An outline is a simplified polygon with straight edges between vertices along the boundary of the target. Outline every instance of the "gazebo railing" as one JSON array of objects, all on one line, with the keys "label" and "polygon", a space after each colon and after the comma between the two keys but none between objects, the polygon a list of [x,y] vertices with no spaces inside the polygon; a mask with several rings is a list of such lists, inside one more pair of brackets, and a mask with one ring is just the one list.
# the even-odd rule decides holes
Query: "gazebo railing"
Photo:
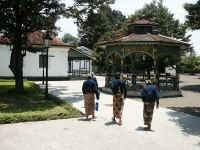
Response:
[{"label": "gazebo railing", "polygon": [[[127,85],[128,89],[137,90],[139,90],[143,88],[145,84],[145,80],[148,79],[147,75],[143,74],[140,74],[128,73],[123,75],[123,80],[125,80]],[[167,74],[160,74],[159,83],[159,89],[162,90],[179,90],[178,85],[179,87],[179,81],[176,76],[172,75],[165,73]],[[114,78],[114,75],[112,74],[108,74],[106,78],[106,84],[105,86],[109,88],[111,87],[111,83]],[[151,80],[155,80],[154,77],[156,76],[153,74],[150,75]]]}]

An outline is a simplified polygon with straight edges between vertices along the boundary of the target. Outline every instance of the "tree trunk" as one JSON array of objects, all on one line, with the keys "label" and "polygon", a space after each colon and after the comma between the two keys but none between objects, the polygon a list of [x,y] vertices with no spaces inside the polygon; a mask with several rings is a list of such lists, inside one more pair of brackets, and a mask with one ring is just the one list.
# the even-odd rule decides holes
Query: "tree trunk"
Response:
[{"label": "tree trunk", "polygon": [[15,79],[15,87],[17,91],[22,91],[24,90],[23,77],[23,56],[19,47],[18,49],[16,45],[16,48],[15,45],[13,50],[12,50],[10,63],[9,67],[12,72],[13,72]]},{"label": "tree trunk", "polygon": [[20,53],[18,57],[17,58],[17,67],[16,65],[17,72],[15,78],[15,88],[20,91],[23,91],[24,90],[23,75],[23,57],[21,53]]},{"label": "tree trunk", "polygon": [[21,18],[21,16],[20,7],[17,5],[14,10],[16,14],[16,26],[15,31],[13,35],[13,41],[12,39],[13,48],[11,56],[10,65],[11,66],[9,66],[15,77],[15,89],[20,92],[24,90],[23,77],[23,61],[22,48],[22,44],[24,40],[23,39],[24,35],[22,31],[22,28],[23,24]]}]

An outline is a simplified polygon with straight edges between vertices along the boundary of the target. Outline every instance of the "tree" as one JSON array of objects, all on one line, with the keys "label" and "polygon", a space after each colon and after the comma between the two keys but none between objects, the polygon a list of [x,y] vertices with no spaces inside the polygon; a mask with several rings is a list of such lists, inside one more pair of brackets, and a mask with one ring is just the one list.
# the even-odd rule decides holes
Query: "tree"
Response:
[{"label": "tree", "polygon": [[123,19],[125,19],[125,15],[124,17],[120,11],[118,11],[112,10],[109,6],[109,4],[113,4],[116,0],[74,0],[74,2],[73,6],[68,7],[68,10],[71,12],[67,15],[76,19],[76,23],[79,29],[80,44],[92,49],[93,49],[94,43],[96,43],[98,40],[105,32],[110,31],[114,28],[112,27],[117,27],[122,20]]},{"label": "tree", "polygon": [[32,46],[27,41],[28,34],[40,30],[50,30],[50,31],[55,29],[55,23],[61,14],[65,14],[66,10],[65,5],[59,2],[59,0],[22,0],[1,0],[0,3],[0,33],[2,33],[9,39],[13,46],[11,55],[10,66],[9,66],[15,77],[15,88],[20,91],[24,89],[23,80],[23,58],[25,55],[26,48]]},{"label": "tree", "polygon": [[84,22],[88,15],[89,14],[92,12],[93,13],[98,11],[102,6],[106,6],[110,4],[112,4],[116,1],[114,0],[73,0],[74,2],[74,4],[73,5],[68,7],[68,16],[71,17],[75,18],[76,20],[76,24],[79,26]]},{"label": "tree", "polygon": [[196,30],[200,29],[200,0],[199,0],[194,4],[186,3],[184,6],[185,9],[188,13],[188,15],[186,15],[186,22],[187,26],[191,28],[192,30]]},{"label": "tree", "polygon": [[[184,6],[185,9],[188,13],[188,15],[186,15],[186,23],[187,27],[191,28],[193,30],[199,30],[200,28],[200,0],[199,0],[194,4],[186,3]],[[191,55],[182,60],[182,71],[192,73],[199,72],[200,70],[200,57],[196,57],[195,54],[191,54]]]},{"label": "tree", "polygon": [[75,37],[68,33],[67,33],[62,37],[62,41],[66,43],[68,43],[75,46],[78,46],[79,42],[79,39]]},{"label": "tree", "polygon": [[135,12],[135,14],[128,18],[129,20],[129,22],[133,22],[137,20],[143,19],[150,20],[150,21],[158,23],[160,26],[160,33],[167,36],[172,37],[185,41],[189,41],[189,39],[191,35],[186,36],[186,32],[187,26],[184,25],[186,24],[181,24],[178,20],[174,18],[174,14],[170,13],[168,8],[163,5],[163,0],[156,1],[154,0],[150,4],[146,4],[143,8]]},{"label": "tree", "polygon": [[82,23],[79,28],[79,35],[81,39],[81,45],[83,45],[92,49],[94,45],[99,39],[99,38],[107,32],[110,31],[114,30],[119,29],[121,23],[126,19],[120,11],[113,10],[108,6],[104,6],[95,13],[94,12],[90,12],[88,15],[87,19],[83,22]]},{"label": "tree", "polygon": [[181,71],[186,73],[190,73],[194,74],[195,73],[199,73],[200,71],[200,57],[192,56],[188,56],[184,58],[181,62]]}]

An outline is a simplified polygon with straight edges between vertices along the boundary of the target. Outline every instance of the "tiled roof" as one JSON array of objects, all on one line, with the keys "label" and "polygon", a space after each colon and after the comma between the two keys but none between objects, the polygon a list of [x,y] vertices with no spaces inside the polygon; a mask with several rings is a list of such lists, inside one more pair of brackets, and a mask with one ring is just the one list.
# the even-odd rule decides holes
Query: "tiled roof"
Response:
[{"label": "tiled roof", "polygon": [[0,43],[5,44],[9,44],[10,43],[9,39],[3,36],[0,36]]},{"label": "tiled roof", "polygon": [[[31,45],[44,45],[44,33],[40,31],[37,31],[28,35],[28,40]],[[53,37],[52,44],[52,46],[59,46],[74,47],[70,45],[69,44],[65,43],[64,42],[60,40],[55,37]],[[8,38],[1,36],[0,37],[0,43],[3,44],[9,44],[10,42]]]},{"label": "tiled roof", "polygon": [[[114,39],[107,41],[103,41],[96,44],[98,45],[115,44],[120,44],[118,43],[122,44],[127,42],[135,44],[133,43],[135,42],[158,42],[174,44],[184,44],[189,45],[188,43],[181,41],[177,39],[165,36],[158,34],[152,34],[150,33],[142,34],[133,33],[127,36]],[[145,24],[154,25],[160,25],[157,23],[146,20],[142,19],[144,20],[140,20],[133,22],[135,23],[131,23],[134,25],[141,24],[147,25]]]},{"label": "tiled roof", "polygon": [[153,22],[143,19],[141,20],[136,21],[132,24],[145,24],[156,25],[160,25],[157,23]]},{"label": "tiled roof", "polygon": [[148,34],[137,34],[133,33],[127,36],[111,40],[108,41],[104,41],[97,44],[98,45],[102,45],[111,43],[126,42],[163,42],[167,43],[182,44],[188,44],[188,43],[172,38],[158,34],[159,35],[147,33]]}]

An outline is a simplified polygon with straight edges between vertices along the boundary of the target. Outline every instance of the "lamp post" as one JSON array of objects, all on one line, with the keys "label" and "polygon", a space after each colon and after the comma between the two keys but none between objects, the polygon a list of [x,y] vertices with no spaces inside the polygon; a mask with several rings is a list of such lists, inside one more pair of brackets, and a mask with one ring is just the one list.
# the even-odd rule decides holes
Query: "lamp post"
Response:
[{"label": "lamp post", "polygon": [[48,98],[48,54],[49,48],[51,45],[52,38],[51,37],[49,32],[47,31],[45,35],[45,40],[46,54],[46,82],[45,86],[46,84],[45,89],[45,98]]},{"label": "lamp post", "polygon": [[42,85],[44,85],[44,79],[45,81],[44,76],[44,62],[45,64],[44,59],[44,49],[42,52]]}]

